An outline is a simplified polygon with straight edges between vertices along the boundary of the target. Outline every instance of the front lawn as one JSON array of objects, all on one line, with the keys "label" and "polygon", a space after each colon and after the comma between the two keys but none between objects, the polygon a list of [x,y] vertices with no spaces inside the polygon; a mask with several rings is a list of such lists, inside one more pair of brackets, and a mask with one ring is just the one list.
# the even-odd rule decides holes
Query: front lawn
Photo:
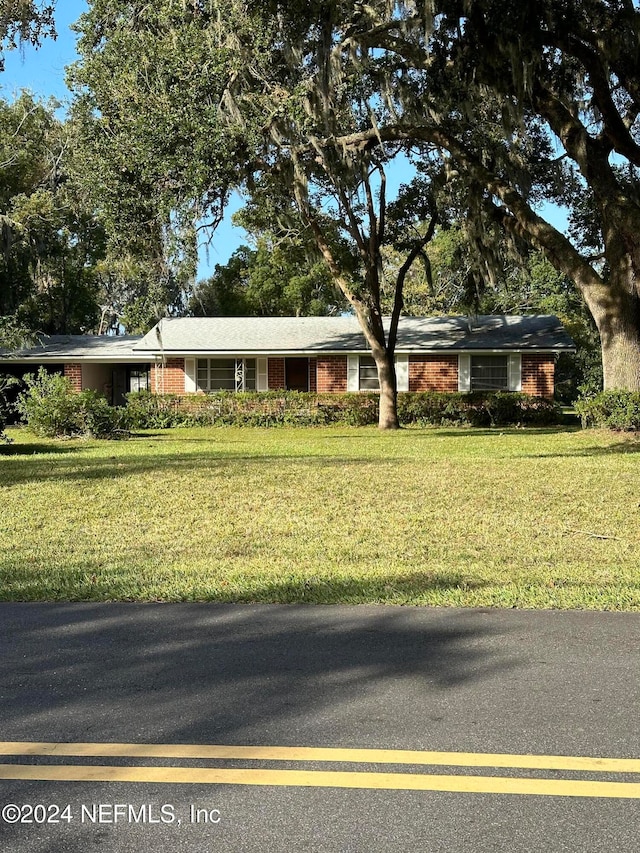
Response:
[{"label": "front lawn", "polygon": [[1,542],[0,559],[0,598],[4,600],[186,600],[457,605],[474,606],[640,609],[640,441],[634,437],[592,431],[528,430],[409,429],[382,435],[374,428],[335,428],[301,429],[216,428],[151,432],[120,442],[41,440],[22,430],[9,431],[16,443],[0,447]]}]

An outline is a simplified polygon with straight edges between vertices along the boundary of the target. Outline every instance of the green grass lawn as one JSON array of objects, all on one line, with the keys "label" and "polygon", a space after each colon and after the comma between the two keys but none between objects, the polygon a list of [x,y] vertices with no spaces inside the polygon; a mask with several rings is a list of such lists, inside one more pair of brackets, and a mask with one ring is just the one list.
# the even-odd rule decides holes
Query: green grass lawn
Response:
[{"label": "green grass lawn", "polygon": [[122,442],[41,440],[22,430],[9,431],[16,442],[0,448],[0,543],[0,598],[4,600],[186,600],[457,605],[472,606],[640,609],[640,441],[633,437],[592,431],[528,430],[409,429],[382,435],[374,428],[198,429],[147,433]]}]

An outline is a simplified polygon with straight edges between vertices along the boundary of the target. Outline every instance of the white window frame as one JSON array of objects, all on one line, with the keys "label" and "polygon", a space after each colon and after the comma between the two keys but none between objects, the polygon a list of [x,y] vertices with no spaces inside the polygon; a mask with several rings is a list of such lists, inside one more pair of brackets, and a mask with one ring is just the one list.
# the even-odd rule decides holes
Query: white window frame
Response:
[{"label": "white window frame", "polygon": [[480,357],[485,356],[502,356],[507,358],[507,388],[503,390],[518,392],[522,390],[522,358],[521,353],[479,352],[472,353],[460,353],[458,357],[458,391],[465,393],[472,391],[471,371],[472,357],[476,356]]},{"label": "white window frame", "polygon": [[[379,388],[360,388],[360,374],[361,358],[372,359],[371,354],[362,355],[349,355],[347,358],[347,390],[350,392],[364,392],[375,393],[379,392]],[[395,358],[396,382],[398,391],[409,391],[409,358],[408,354],[397,354]]]},{"label": "white window frame", "polygon": [[[194,374],[196,390],[202,391],[206,393],[214,393],[217,391],[226,390],[238,393],[248,390],[252,391],[257,390],[258,374],[258,370],[257,359],[253,358],[227,357],[207,357],[195,359],[195,369]],[[225,389],[215,388],[211,388],[211,379],[212,363],[221,361],[229,362],[235,360],[234,375],[234,388]],[[254,361],[255,388],[246,389],[247,362]],[[206,367],[207,373],[206,388],[201,388],[198,373],[200,369],[205,369],[200,367],[200,362],[208,362]]]}]

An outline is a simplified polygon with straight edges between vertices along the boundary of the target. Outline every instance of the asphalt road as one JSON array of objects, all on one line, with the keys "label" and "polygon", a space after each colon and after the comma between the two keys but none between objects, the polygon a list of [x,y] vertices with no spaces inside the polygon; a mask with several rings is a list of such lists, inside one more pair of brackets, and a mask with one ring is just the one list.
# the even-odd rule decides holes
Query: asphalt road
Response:
[{"label": "asphalt road", "polygon": [[[64,853],[68,851],[299,851],[479,853],[515,851],[638,851],[640,836],[640,615],[630,614],[357,607],[77,604],[0,604],[0,741],[0,806],[19,806],[19,823],[11,810],[0,823],[0,849],[20,853]],[[630,765],[557,764],[549,756],[637,759]],[[207,744],[273,748],[260,754],[202,755]],[[307,753],[301,760],[280,748],[294,746],[377,752]],[[457,767],[433,756],[407,758],[405,751],[463,753]],[[137,744],[169,745],[174,754],[157,757],[135,754]],[[90,744],[86,755],[57,752],[41,743]],[[434,775],[460,782],[463,790],[435,790]],[[525,767],[522,756],[541,755],[539,767]],[[536,791],[513,794],[524,778]],[[122,744],[109,756],[107,744]],[[125,781],[132,772],[143,781]]]}]

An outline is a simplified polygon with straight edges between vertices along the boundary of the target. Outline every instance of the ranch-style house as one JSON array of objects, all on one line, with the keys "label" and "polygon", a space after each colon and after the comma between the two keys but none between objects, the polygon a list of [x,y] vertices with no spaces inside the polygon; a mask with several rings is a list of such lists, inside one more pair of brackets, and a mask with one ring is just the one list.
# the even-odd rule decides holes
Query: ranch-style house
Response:
[{"label": "ranch-style house", "polygon": [[[127,392],[145,389],[162,394],[188,394],[218,391],[246,391],[289,390],[331,393],[374,391],[378,386],[376,367],[355,316],[331,317],[283,317],[267,318],[227,317],[163,319],[145,336],[42,336],[37,346],[0,354],[0,371],[21,375],[41,367],[65,374],[77,390],[92,389],[103,392],[114,405],[123,403]],[[519,391],[546,398],[553,397],[556,360],[560,353],[575,351],[574,344],[555,315],[506,316],[488,315],[469,317],[401,318],[395,356],[398,391]]]}]

